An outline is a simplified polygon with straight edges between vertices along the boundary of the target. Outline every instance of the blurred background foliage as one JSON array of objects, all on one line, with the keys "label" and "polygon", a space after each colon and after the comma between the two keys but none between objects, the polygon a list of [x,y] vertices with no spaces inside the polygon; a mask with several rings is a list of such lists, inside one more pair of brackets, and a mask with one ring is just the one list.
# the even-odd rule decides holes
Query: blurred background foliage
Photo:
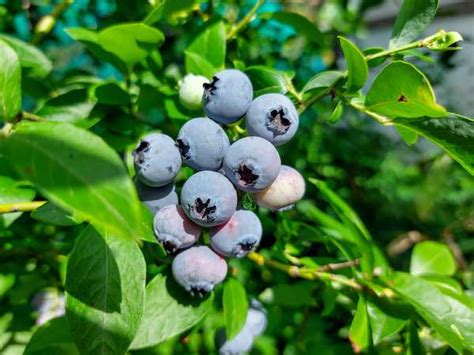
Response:
[{"label": "blurred background foliage", "polygon": [[[69,27],[100,29],[116,23],[142,20],[153,6],[153,0],[77,0],[73,3],[47,0],[0,0],[0,32],[37,44],[53,62],[54,70],[49,77],[38,79],[33,74],[23,77],[24,109],[30,111],[51,109],[55,104],[83,99],[82,112],[89,117],[103,117],[92,129],[124,156],[143,133],[151,129],[159,129],[174,136],[185,120],[194,115],[181,107],[177,98],[178,81],[185,75],[183,52],[209,18],[223,18],[233,24],[255,4],[253,0],[201,1],[191,0],[167,1],[158,27],[166,34],[165,43],[127,77],[111,64],[100,62],[64,31]],[[396,269],[408,270],[413,246],[424,239],[446,242],[455,255],[459,271],[455,278],[473,295],[472,263],[474,252],[474,181],[469,174],[437,147],[423,139],[409,147],[392,128],[382,127],[364,115],[347,109],[341,121],[334,124],[328,120],[336,104],[330,97],[303,113],[299,132],[292,142],[280,149],[283,162],[297,168],[305,177],[323,180],[357,211],[373,237]],[[391,25],[393,18],[373,15],[366,21],[367,13],[384,5],[384,0],[296,0],[292,1],[267,1],[259,10],[259,16],[227,48],[228,65],[265,65],[294,75],[294,85],[300,89],[312,75],[325,70],[340,68],[342,61],[336,35],[343,34],[357,41],[370,40],[370,33]],[[50,303],[46,311],[53,315],[60,308],[67,255],[71,250],[80,226],[60,226],[41,222],[41,216],[0,215],[0,298],[0,353],[5,354],[21,354],[36,324],[42,323],[36,300],[44,296]],[[293,280],[285,274],[259,267],[246,260],[231,260],[232,271],[245,285],[248,293],[263,300],[269,310],[269,326],[264,336],[256,341],[254,352],[261,354],[344,354],[353,351],[346,339],[355,300],[319,283]],[[338,252],[299,208],[277,215],[261,212],[265,232],[261,249],[270,249],[283,260],[294,255],[303,258],[310,256],[314,264],[338,261]],[[222,325],[222,315],[216,311],[184,336],[175,337],[153,349],[136,353],[205,353],[214,351],[213,336],[216,325]],[[130,99],[126,91],[118,105],[96,94],[98,104],[87,106],[88,91],[97,83],[115,83],[124,79],[130,92],[139,86],[138,111],[133,117],[123,103]],[[429,56],[412,60],[427,71],[432,82],[440,86],[455,66],[452,58],[462,53],[454,52],[432,61]],[[294,24],[273,15],[283,10],[301,13],[323,31],[305,37],[295,30]],[[33,31],[40,19],[54,11],[61,11],[52,32],[44,34]],[[152,244],[145,244],[144,249],[150,278],[161,269]],[[394,334],[379,345],[379,353],[397,353],[405,340]],[[453,352],[427,329],[424,344],[433,353]],[[308,183],[306,198],[322,209],[331,213],[316,187]],[[461,16],[472,22],[472,13],[461,14],[448,3],[439,12],[447,18]],[[33,197],[35,193],[29,185],[15,185],[15,193]],[[5,164],[0,164],[1,175],[15,177]],[[471,33],[462,33],[468,46],[472,46],[472,26]],[[184,170],[178,179],[183,181],[190,171]],[[10,192],[0,190],[0,200]]]}]

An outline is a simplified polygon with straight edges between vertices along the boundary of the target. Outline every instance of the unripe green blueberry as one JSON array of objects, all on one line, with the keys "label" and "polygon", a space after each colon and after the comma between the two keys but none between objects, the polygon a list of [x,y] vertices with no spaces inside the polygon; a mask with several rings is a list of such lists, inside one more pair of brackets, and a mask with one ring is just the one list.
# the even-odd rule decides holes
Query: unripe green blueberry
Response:
[{"label": "unripe green blueberry", "polygon": [[191,74],[187,74],[184,78],[180,83],[179,94],[179,99],[181,104],[186,108],[190,110],[199,110],[202,106],[202,98],[204,90],[203,85],[209,81],[206,77]]},{"label": "unripe green blueberry", "polygon": [[305,181],[301,174],[296,169],[282,164],[278,175],[271,185],[262,191],[258,192],[253,195],[254,199],[259,206],[267,208],[273,211],[284,210],[290,208],[303,197],[305,190]]}]

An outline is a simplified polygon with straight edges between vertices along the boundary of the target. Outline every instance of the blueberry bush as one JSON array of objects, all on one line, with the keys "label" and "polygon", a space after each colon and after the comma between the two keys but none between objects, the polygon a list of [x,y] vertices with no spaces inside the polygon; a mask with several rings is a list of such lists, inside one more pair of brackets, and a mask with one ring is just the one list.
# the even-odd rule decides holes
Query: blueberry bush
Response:
[{"label": "blueberry bush", "polygon": [[450,29],[426,32],[437,14],[438,0],[402,0],[386,47],[361,48],[359,39],[365,32],[364,14],[382,0],[327,0],[298,6],[298,2],[261,0],[0,1],[0,353],[5,354],[344,354],[348,353],[467,354],[474,351],[474,282],[469,268],[474,252],[474,120],[437,100],[432,85],[434,67],[449,73],[449,61],[461,48],[463,35]]}]

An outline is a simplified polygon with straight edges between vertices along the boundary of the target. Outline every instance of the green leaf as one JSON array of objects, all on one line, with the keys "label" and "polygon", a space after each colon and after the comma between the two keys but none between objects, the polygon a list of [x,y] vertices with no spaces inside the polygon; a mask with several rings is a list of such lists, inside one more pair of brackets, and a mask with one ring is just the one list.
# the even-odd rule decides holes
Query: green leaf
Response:
[{"label": "green leaf", "polygon": [[226,333],[226,339],[233,339],[239,332],[243,326],[246,320],[248,308],[248,302],[245,289],[237,279],[230,278],[224,283],[223,300],[223,305]]},{"label": "green leaf", "polygon": [[189,329],[204,318],[211,309],[213,300],[213,293],[204,299],[194,298],[175,282],[170,272],[163,274],[158,274],[150,281],[146,288],[145,305],[143,315],[139,329],[130,348],[135,349],[150,347],[158,344]]},{"label": "green leaf", "polygon": [[94,91],[94,95],[98,102],[102,104],[113,105],[121,105],[125,106],[129,104],[130,100],[130,96],[129,96],[128,92],[115,82],[111,82],[107,83],[101,84],[95,87]]},{"label": "green leaf", "polygon": [[45,204],[31,213],[32,218],[45,223],[62,226],[71,226],[83,223],[83,220],[79,218],[75,218],[73,215],[49,202]]},{"label": "green leaf", "polygon": [[[0,204],[4,204],[18,202],[28,202],[33,200],[35,196],[35,191],[30,187],[21,182],[14,180],[9,177],[4,176],[0,176]],[[12,223],[22,215],[22,212],[13,212],[15,213],[0,214],[0,229],[9,227]]]},{"label": "green leaf", "polygon": [[0,120],[9,121],[16,117],[21,108],[21,68],[18,56],[12,48],[4,41],[0,39]]},{"label": "green leaf", "polygon": [[324,37],[315,23],[311,22],[308,18],[297,13],[289,12],[275,12],[273,13],[264,13],[259,15],[259,17],[267,19],[273,19],[277,21],[290,26],[294,28],[297,33],[306,37],[309,42],[313,42],[320,45],[324,42]]},{"label": "green leaf", "polygon": [[188,12],[192,11],[193,7],[195,7],[198,1],[196,0],[179,0],[181,1],[165,0],[165,6],[163,10],[163,18],[167,20],[170,18],[181,16],[188,13]]},{"label": "green leaf", "polygon": [[262,299],[266,302],[285,307],[296,308],[306,306],[314,306],[316,302],[313,293],[315,287],[314,283],[307,281],[301,281],[290,284],[278,284],[262,293]]},{"label": "green leaf", "polygon": [[420,340],[418,335],[418,331],[414,322],[410,320],[408,322],[406,340],[406,350],[407,348],[406,354],[409,355],[422,355],[426,354],[426,352]]},{"label": "green leaf", "polygon": [[369,73],[368,70],[368,66],[364,56],[355,44],[347,39],[341,36],[339,36],[340,43],[347,65],[348,74],[347,85],[348,90],[352,92],[358,90],[363,87],[368,78]]},{"label": "green leaf", "polygon": [[52,63],[39,49],[34,46],[16,38],[8,35],[4,34],[0,35],[0,39],[6,42],[16,53],[19,59],[21,67],[27,70],[26,71],[25,76],[29,76],[35,78],[43,78],[51,72],[53,68]]},{"label": "green leaf", "polygon": [[328,122],[333,124],[338,122],[342,117],[344,109],[344,105],[343,105],[342,101],[339,101],[336,106],[336,107],[329,118],[328,117]]},{"label": "green leaf", "polygon": [[201,75],[210,78],[217,72],[216,68],[204,58],[200,55],[196,53],[185,51],[185,62],[186,72],[198,75]]},{"label": "green leaf", "polygon": [[88,98],[86,89],[77,89],[47,100],[41,108],[35,114],[49,121],[70,123],[83,128],[88,128],[96,124],[99,120],[99,118],[90,117],[95,104],[96,103]]},{"label": "green leaf", "polygon": [[128,75],[128,69],[124,62],[116,55],[105,50],[99,43],[99,37],[97,32],[83,28],[69,28],[64,30],[69,36],[85,45],[88,50],[98,59],[111,63],[113,65],[125,75]]},{"label": "green leaf", "polygon": [[462,47],[452,47],[453,44],[463,41],[462,36],[457,32],[447,32],[440,30],[434,40],[430,41],[424,45],[431,50],[437,50],[441,51],[448,50],[458,50]]},{"label": "green leaf", "polygon": [[453,293],[461,294],[464,292],[463,291],[462,287],[458,281],[450,277],[439,275],[423,275],[422,278],[430,282],[443,292],[446,291]]},{"label": "green leaf", "polygon": [[418,139],[418,134],[415,132],[409,129],[405,128],[401,126],[395,126],[395,128],[398,132],[400,136],[407,145],[412,145],[416,143]]},{"label": "green leaf", "polygon": [[159,30],[141,23],[126,23],[108,27],[98,33],[98,43],[107,51],[112,53],[129,66],[132,66],[138,62],[146,58],[152,50],[157,48],[164,40],[164,35]]},{"label": "green leaf", "polygon": [[35,331],[26,347],[24,354],[27,355],[44,355],[48,354],[79,355],[79,352],[72,339],[66,317],[59,317],[51,320],[44,324]]},{"label": "green leaf", "polygon": [[150,26],[159,21],[162,17],[164,8],[167,1],[165,0],[159,0],[158,3],[155,3],[152,9],[148,14],[143,21],[144,24]]},{"label": "green leaf", "polygon": [[435,95],[431,86],[426,76],[413,65],[407,62],[399,61],[394,61],[383,68],[377,76],[371,86],[367,94],[366,103],[368,110],[391,118],[401,117],[408,118],[413,118],[425,116],[432,117],[443,117],[447,115],[446,109],[436,103]]},{"label": "green leaf", "polygon": [[395,272],[387,280],[387,285],[393,289],[402,299],[414,306],[419,315],[425,319],[453,348],[462,354],[463,348],[474,352],[474,329],[472,326],[472,319],[474,319],[474,313],[473,309],[456,299],[443,294],[438,288],[429,282],[417,277],[401,272]]},{"label": "green leaf", "polygon": [[268,93],[279,93],[284,94],[288,92],[288,80],[284,74],[279,71],[274,69],[270,67],[262,66],[252,66],[246,68],[245,72],[249,77],[252,83],[255,95],[255,96],[259,96]]},{"label": "green leaf", "polygon": [[143,311],[145,291],[146,265],[140,249],[134,240],[127,240],[118,238],[107,232],[102,236],[89,225],[80,235],[68,260],[66,282],[66,310],[72,336],[77,346],[83,354],[122,354],[126,352],[139,326]]},{"label": "green leaf", "polygon": [[474,121],[473,119],[449,113],[448,117],[438,118],[429,118],[425,117],[418,119],[397,119],[393,121],[397,127],[403,127],[411,130],[425,137],[443,149],[472,175],[474,175],[474,144],[472,144],[474,137]]},{"label": "green leaf", "polygon": [[368,313],[366,303],[364,297],[359,297],[359,301],[358,301],[355,315],[350,327],[349,334],[349,338],[352,344],[354,351],[358,353],[367,349],[371,346],[371,331]]},{"label": "green leaf", "polygon": [[[216,71],[223,69],[225,64],[226,49],[225,28],[223,22],[218,22],[213,24],[207,28],[200,34],[193,41],[187,48],[185,52],[185,61],[187,62],[187,58],[191,53],[199,56],[212,66],[212,68]],[[186,67],[189,73],[187,64]]]},{"label": "green leaf", "polygon": [[416,244],[413,250],[411,258],[410,271],[411,274],[416,276],[421,275],[428,275],[432,274],[437,275],[443,275],[450,276],[454,274],[456,270],[456,261],[448,246],[444,244],[432,241],[426,241]]},{"label": "green leaf", "polygon": [[378,345],[383,339],[399,332],[405,325],[406,321],[405,319],[397,318],[390,316],[374,303],[367,301],[367,311],[370,322],[370,326],[372,334],[372,340],[374,345]]},{"label": "green leaf", "polygon": [[389,46],[390,49],[400,47],[413,41],[428,27],[433,20],[438,7],[438,0],[404,0],[395,22]]},{"label": "green leaf", "polygon": [[43,122],[25,123],[19,125],[7,139],[5,145],[5,155],[21,176],[30,181],[49,201],[66,210],[73,211],[75,216],[89,221],[98,228],[103,228],[117,235],[127,238],[132,238],[140,234],[140,204],[133,184],[120,158],[102,139],[88,131],[63,123]]},{"label": "green leaf", "polygon": [[343,72],[330,70],[331,71],[326,71],[319,73],[315,75],[311,78],[309,80],[303,88],[301,93],[313,93],[314,90],[317,90],[319,93],[319,90],[328,88],[333,86],[340,80],[345,76]]}]

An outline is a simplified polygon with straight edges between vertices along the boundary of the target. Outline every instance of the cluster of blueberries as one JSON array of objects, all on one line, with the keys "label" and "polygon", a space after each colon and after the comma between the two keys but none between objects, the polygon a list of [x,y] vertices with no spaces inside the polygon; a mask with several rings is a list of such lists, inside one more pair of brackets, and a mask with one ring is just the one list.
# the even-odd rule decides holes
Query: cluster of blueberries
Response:
[{"label": "cluster of blueberries", "polygon": [[[136,175],[137,190],[141,199],[154,213],[154,231],[158,240],[169,253],[177,254],[172,263],[172,272],[177,282],[193,295],[202,296],[212,290],[215,285],[223,281],[227,272],[227,263],[223,257],[244,257],[259,244],[262,234],[262,226],[256,214],[251,211],[237,209],[239,193],[250,193],[258,205],[276,211],[289,208],[303,196],[305,189],[304,179],[298,171],[282,164],[276,146],[288,142],[298,130],[299,118],[295,106],[288,98],[280,94],[265,94],[253,100],[253,87],[248,77],[241,71],[230,69],[217,73],[210,82],[200,84],[199,100],[203,103],[207,118],[195,118],[188,121],[181,127],[176,141],[164,134],[152,133],[144,137],[133,152]],[[249,136],[231,143],[222,126],[234,123],[244,116]],[[179,200],[173,181],[183,163],[197,171],[182,186]],[[198,241],[203,228],[209,228],[210,248],[204,245],[192,246]],[[195,95],[196,90],[185,89]]]}]

